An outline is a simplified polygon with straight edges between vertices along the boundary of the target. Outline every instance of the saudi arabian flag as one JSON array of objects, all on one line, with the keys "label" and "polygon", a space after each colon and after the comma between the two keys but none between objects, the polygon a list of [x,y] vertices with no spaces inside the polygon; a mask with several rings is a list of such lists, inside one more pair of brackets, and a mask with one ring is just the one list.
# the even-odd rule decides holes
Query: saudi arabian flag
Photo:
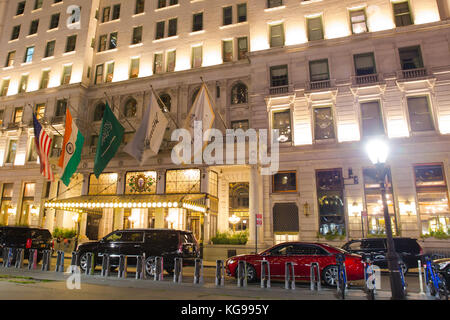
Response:
[{"label": "saudi arabian flag", "polygon": [[124,133],[124,129],[111,110],[107,102],[106,103],[106,107],[104,113],[97,146],[95,159],[94,166],[94,175],[98,178],[105,168],[109,162],[115,155],[122,141]]},{"label": "saudi arabian flag", "polygon": [[81,153],[84,142],[84,138],[73,120],[69,108],[66,111],[66,124],[62,150],[59,160],[59,165],[62,169],[61,179],[66,186],[68,186],[71,178],[76,171],[79,164],[81,160]]}]

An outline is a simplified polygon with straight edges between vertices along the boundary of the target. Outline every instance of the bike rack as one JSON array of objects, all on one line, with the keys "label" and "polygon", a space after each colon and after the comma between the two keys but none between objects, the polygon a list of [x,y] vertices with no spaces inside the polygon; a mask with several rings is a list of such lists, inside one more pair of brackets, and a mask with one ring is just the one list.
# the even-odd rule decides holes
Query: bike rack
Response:
[{"label": "bike rack", "polygon": [[6,265],[9,269],[12,265],[12,263],[14,256],[14,250],[13,248],[9,248],[8,251],[7,261],[7,265]]},{"label": "bike rack", "polygon": [[271,284],[270,275],[270,265],[268,261],[266,260],[262,260],[261,263],[261,288],[270,288]]},{"label": "bike rack", "polygon": [[162,281],[163,279],[163,258],[158,256],[156,257],[154,257],[155,268],[154,281]]},{"label": "bike rack", "polygon": [[285,289],[294,290],[295,288],[295,281],[294,266],[293,262],[286,262],[285,265]]},{"label": "bike rack", "polygon": [[203,263],[202,259],[198,258],[195,259],[194,272],[194,279],[193,283],[195,284],[199,284],[203,283]]},{"label": "bike rack", "polygon": [[37,267],[37,249],[31,249],[29,250],[28,263],[28,268],[29,270],[36,269]]},{"label": "bike rack", "polygon": [[102,265],[101,276],[104,277],[108,277],[110,274],[110,255],[108,254],[103,254],[102,259]]},{"label": "bike rack", "polygon": [[313,291],[318,290],[316,291],[321,291],[321,279],[319,263],[317,262],[312,262],[310,266],[310,290]]},{"label": "bike rack", "polygon": [[224,266],[224,261],[222,260],[216,260],[216,270],[215,285],[218,286],[224,286],[225,271]]},{"label": "bike rack", "polygon": [[119,263],[118,274],[118,278],[127,278],[127,263],[128,258],[126,255],[122,254],[119,257]]},{"label": "bike rack", "polygon": [[70,267],[71,273],[75,273],[75,270],[79,263],[79,254],[75,251],[72,252],[71,263],[71,269]]},{"label": "bike rack", "polygon": [[48,271],[50,270],[51,254],[50,250],[43,250],[42,263],[41,271]]},{"label": "bike rack", "polygon": [[24,253],[24,249],[22,248],[18,248],[16,251],[16,255],[15,268],[19,268],[17,269],[23,268]]},{"label": "bike rack", "polygon": [[423,284],[422,271],[422,267],[421,262],[422,261],[418,260],[418,267],[419,283],[420,290],[419,294],[421,295],[425,295],[425,293],[423,289]]},{"label": "bike rack", "polygon": [[239,259],[237,269],[238,267],[237,274],[237,286],[240,287],[246,287],[247,285],[247,265],[246,261],[242,260],[240,260]]},{"label": "bike rack", "polygon": [[2,263],[2,267],[6,267],[7,266],[7,262],[8,250],[9,252],[8,248],[3,248],[2,253],[2,257],[3,261]]},{"label": "bike rack", "polygon": [[175,258],[174,259],[174,271],[173,282],[176,283],[182,283],[183,264],[183,259],[178,257],[177,257]]},{"label": "bike rack", "polygon": [[[339,277],[337,280],[337,293],[339,297],[341,295],[339,294],[343,289],[344,296],[345,296],[347,288],[347,281],[345,284],[344,288],[340,288],[339,285]],[[338,278],[340,274],[340,268],[342,268],[344,273],[345,279],[347,279],[347,276],[345,262],[341,262],[343,263],[338,264]]]},{"label": "bike rack", "polygon": [[57,258],[56,263],[55,272],[64,272],[64,251],[60,250],[58,251],[57,252]]},{"label": "bike rack", "polygon": [[138,255],[136,258],[136,270],[135,279],[144,279],[145,275],[145,256],[143,255]]}]

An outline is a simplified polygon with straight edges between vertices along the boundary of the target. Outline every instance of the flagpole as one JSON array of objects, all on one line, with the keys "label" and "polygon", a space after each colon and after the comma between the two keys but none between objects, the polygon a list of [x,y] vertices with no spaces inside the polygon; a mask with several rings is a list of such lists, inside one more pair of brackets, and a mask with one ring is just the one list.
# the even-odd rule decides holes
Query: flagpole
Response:
[{"label": "flagpole", "polygon": [[203,79],[203,77],[200,77],[201,80],[206,89],[206,91],[208,95],[209,99],[213,105],[213,108],[216,110],[219,117],[222,123],[225,128],[225,129],[229,129],[220,113],[220,110],[217,110],[216,106],[215,108],[215,104],[212,99],[207,86]]},{"label": "flagpole", "polygon": [[[115,107],[113,103],[112,104],[112,99],[109,98],[106,92],[104,92],[105,98],[106,96],[107,101],[109,100],[111,103],[112,108],[113,106],[113,113],[115,108]],[[135,133],[136,131],[136,129],[134,127],[129,121],[126,116],[124,118],[125,120],[130,126],[134,131]],[[119,107],[119,116],[121,116],[120,109]]]},{"label": "flagpole", "polygon": [[[51,126],[52,129],[56,131],[57,134],[63,137],[65,136],[61,134],[52,124],[47,121],[46,122],[46,124]],[[33,108],[30,103],[27,103],[26,106],[28,106],[32,111],[33,114],[34,112]],[[42,117],[46,120],[47,120],[45,117]]]},{"label": "flagpole", "polygon": [[[177,128],[181,128],[180,127],[176,121],[174,120],[172,115],[171,114],[169,109],[156,93],[152,85],[150,85],[150,87],[153,93],[157,98],[157,99],[168,111],[169,112],[165,112],[164,110],[161,111],[165,114],[168,113],[170,118],[174,124],[175,124]],[[162,108],[159,105],[160,109]]]}]

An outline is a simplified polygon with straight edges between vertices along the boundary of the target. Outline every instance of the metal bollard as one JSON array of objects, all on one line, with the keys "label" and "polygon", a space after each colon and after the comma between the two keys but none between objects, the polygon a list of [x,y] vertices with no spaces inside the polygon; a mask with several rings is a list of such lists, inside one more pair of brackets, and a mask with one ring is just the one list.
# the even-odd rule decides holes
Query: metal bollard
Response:
[{"label": "metal bollard", "polygon": [[270,280],[270,265],[268,261],[267,260],[263,260],[262,262],[261,260],[261,288],[270,288],[271,285]]},{"label": "metal bollard", "polygon": [[119,265],[118,274],[118,278],[127,278],[127,256],[122,254],[119,257]]},{"label": "metal bollard", "polygon": [[8,268],[12,266],[12,262],[14,257],[14,250],[13,248],[9,248],[8,251],[7,262],[7,266]]},{"label": "metal bollard", "polygon": [[295,290],[295,281],[294,266],[293,262],[286,262],[285,265],[285,289]]},{"label": "metal bollard", "polygon": [[48,271],[50,270],[51,254],[50,250],[43,250],[42,261],[42,265],[41,270],[44,271]]},{"label": "metal bollard", "polygon": [[246,287],[247,285],[247,265],[246,261],[242,260],[239,260],[238,263],[237,282],[237,286],[240,287]]},{"label": "metal bollard", "polygon": [[422,261],[418,260],[418,267],[419,283],[420,290],[419,294],[421,295],[425,295],[425,293],[423,289],[423,284],[422,273],[422,269],[421,262]]},{"label": "metal bollard", "polygon": [[28,260],[28,268],[29,270],[36,269],[37,265],[37,250],[35,249],[29,249]]},{"label": "metal bollard", "polygon": [[8,248],[4,247],[2,251],[2,257],[3,261],[2,262],[2,266],[5,267],[7,266],[8,252],[9,251]]},{"label": "metal bollard", "polygon": [[222,260],[216,260],[216,270],[215,285],[218,286],[224,286],[224,281],[225,275],[224,277],[225,272],[224,267],[224,261]]},{"label": "metal bollard", "polygon": [[183,259],[178,257],[177,257],[175,258],[174,259],[174,273],[173,282],[178,283],[182,283],[183,264]]},{"label": "metal bollard", "polygon": [[154,280],[155,281],[162,281],[163,279],[163,258],[158,256],[154,258],[155,267]]},{"label": "metal bollard", "polygon": [[57,258],[56,263],[55,272],[64,272],[64,251],[60,250],[58,250],[57,253]]},{"label": "metal bollard", "polygon": [[138,255],[136,258],[136,270],[135,279],[144,279],[145,269],[145,265],[144,260],[145,262],[145,257],[142,255]]},{"label": "metal bollard", "polygon": [[110,274],[110,258],[109,254],[103,254],[102,259],[102,265],[101,276],[104,277],[108,277]]},{"label": "metal bollard", "polygon": [[22,248],[18,248],[16,252],[16,255],[15,268],[23,268],[24,253],[24,249]]},{"label": "metal bollard", "polygon": [[203,264],[202,259],[198,258],[195,259],[194,272],[194,279],[193,283],[195,284],[199,284],[203,283]]},{"label": "metal bollard", "polygon": [[312,262],[310,268],[310,282],[311,280],[310,286],[310,290],[312,291],[316,291],[314,290],[320,291],[321,289],[321,279],[319,263],[317,262]]},{"label": "metal bollard", "polygon": [[94,255],[90,252],[87,252],[86,255],[86,264],[85,275],[89,275],[91,274],[92,264],[92,255]]}]

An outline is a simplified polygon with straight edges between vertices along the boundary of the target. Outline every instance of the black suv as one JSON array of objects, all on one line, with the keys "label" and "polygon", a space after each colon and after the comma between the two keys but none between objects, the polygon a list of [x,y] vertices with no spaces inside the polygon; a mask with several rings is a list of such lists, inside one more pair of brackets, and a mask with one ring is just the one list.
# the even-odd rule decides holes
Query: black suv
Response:
[{"label": "black suv", "polygon": [[53,245],[52,236],[49,230],[45,229],[25,227],[5,226],[0,227],[0,256],[3,257],[3,248],[24,248],[24,259],[28,259],[29,253],[29,249],[38,249],[38,261],[40,261],[42,257],[42,251],[52,249]]},{"label": "black suv", "polygon": [[122,254],[128,256],[127,261],[128,265],[136,265],[136,256],[145,254],[146,259],[145,266],[147,274],[153,275],[155,268],[154,257],[159,256],[163,257],[163,267],[169,274],[173,273],[175,257],[183,258],[183,265],[193,265],[195,258],[200,257],[200,252],[199,247],[194,235],[191,231],[185,231],[169,229],[130,229],[126,230],[118,230],[111,233],[100,240],[95,242],[87,242],[79,245],[77,251],[79,254],[79,260],[80,268],[85,271],[88,251],[95,254],[96,260],[95,261],[96,265],[101,265],[103,254],[109,254],[111,271],[115,269],[119,266],[119,258]]},{"label": "black suv", "polygon": [[[352,240],[347,243],[341,248],[349,252],[361,255],[374,253],[374,264],[382,268],[388,268],[386,256],[387,252],[387,247],[386,238],[366,238],[368,239]],[[396,237],[397,238],[393,238],[396,251],[399,257],[399,262],[404,274],[409,270],[407,269],[417,267],[418,263],[422,256],[423,251],[416,239]]]}]

